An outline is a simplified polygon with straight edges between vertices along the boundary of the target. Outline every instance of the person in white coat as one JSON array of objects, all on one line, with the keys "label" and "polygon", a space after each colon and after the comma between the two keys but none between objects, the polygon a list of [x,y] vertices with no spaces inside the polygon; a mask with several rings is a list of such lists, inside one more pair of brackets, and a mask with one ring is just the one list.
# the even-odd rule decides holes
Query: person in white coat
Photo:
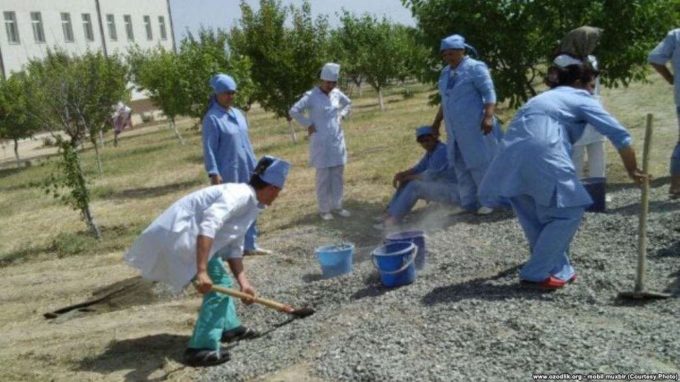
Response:
[{"label": "person in white coat", "polygon": [[316,192],[319,211],[322,220],[330,220],[334,218],[332,212],[343,217],[348,217],[352,214],[342,206],[343,192],[343,178],[344,168],[347,161],[347,153],[343,131],[341,127],[341,121],[349,112],[351,105],[351,100],[336,87],[339,74],[340,66],[334,63],[326,63],[322,69],[320,75],[321,81],[320,85],[305,93],[303,97],[295,103],[289,112],[290,116],[307,129],[310,137],[309,149],[310,157],[310,165],[316,168]]},{"label": "person in white coat", "polygon": [[242,326],[236,314],[234,303],[230,297],[211,291],[213,284],[228,287],[232,287],[232,282],[226,271],[224,259],[243,292],[254,296],[255,292],[246,275],[242,259],[244,240],[247,230],[262,210],[276,199],[284,184],[290,165],[281,159],[265,156],[258,162],[249,183],[227,183],[211,186],[194,192],[180,199],[158,217],[146,228],[127,253],[125,259],[128,264],[139,270],[144,278],[167,283],[178,292],[193,280],[197,290],[204,295],[203,302],[192,336],[185,354],[185,362],[192,366],[209,366],[226,362],[229,358],[228,352],[220,348],[220,342],[255,337],[257,333]]}]

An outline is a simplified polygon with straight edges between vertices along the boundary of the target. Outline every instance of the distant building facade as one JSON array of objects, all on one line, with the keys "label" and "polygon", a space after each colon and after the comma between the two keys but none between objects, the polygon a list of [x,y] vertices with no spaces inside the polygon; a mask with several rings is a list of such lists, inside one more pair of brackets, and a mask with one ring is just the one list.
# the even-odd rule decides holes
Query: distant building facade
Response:
[{"label": "distant building facade", "polygon": [[[45,56],[47,51],[56,47],[68,53],[77,55],[90,51],[102,51],[105,55],[125,54],[130,47],[136,44],[143,49],[161,46],[169,50],[175,50],[175,45],[169,0],[0,0],[0,13],[4,26],[0,34],[0,74],[5,78],[21,70],[32,59],[39,59]],[[133,94],[133,98],[140,98],[141,94]]]}]

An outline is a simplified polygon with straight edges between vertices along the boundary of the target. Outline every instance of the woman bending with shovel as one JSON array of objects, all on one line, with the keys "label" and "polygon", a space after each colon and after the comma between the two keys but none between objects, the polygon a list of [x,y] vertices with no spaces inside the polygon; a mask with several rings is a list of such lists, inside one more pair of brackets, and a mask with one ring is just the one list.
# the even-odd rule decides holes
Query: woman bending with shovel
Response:
[{"label": "woman bending with shovel", "polygon": [[509,199],[529,243],[530,257],[521,269],[520,278],[523,282],[535,283],[544,288],[553,289],[560,288],[577,277],[568,257],[569,245],[580,224],[585,208],[591,204],[592,200],[577,176],[571,157],[573,145],[583,133],[586,124],[590,124],[600,133],[606,136],[617,148],[628,174],[639,185],[648,177],[637,166],[635,152],[631,146],[631,137],[628,131],[604,109],[592,95],[593,81],[597,74],[588,63],[567,55],[561,55],[554,59],[554,69],[558,76],[556,87],[529,100],[516,114],[500,144],[498,151],[481,183],[479,194],[483,203],[498,205],[505,197]]},{"label": "woman bending with shovel", "polygon": [[144,278],[168,283],[177,290],[181,290],[193,279],[197,290],[205,296],[185,356],[186,363],[192,366],[209,366],[223,363],[229,360],[228,353],[220,348],[220,342],[255,336],[255,332],[242,326],[237,316],[232,298],[215,292],[213,289],[232,286],[232,281],[227,273],[222,256],[226,260],[244,295],[244,303],[251,304],[255,298],[255,291],[246,276],[242,259],[244,238],[248,229],[262,210],[276,199],[284,184],[290,164],[280,159],[265,156],[257,164],[249,183],[228,183],[211,186],[194,192],[182,198],[161,214],[139,237],[125,257],[126,262],[140,270]]}]

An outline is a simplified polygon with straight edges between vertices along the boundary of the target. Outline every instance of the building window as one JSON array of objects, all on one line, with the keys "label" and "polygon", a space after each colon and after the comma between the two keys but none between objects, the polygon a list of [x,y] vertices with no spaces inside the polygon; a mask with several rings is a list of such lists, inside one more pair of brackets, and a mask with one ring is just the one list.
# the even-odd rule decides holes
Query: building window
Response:
[{"label": "building window", "polygon": [[61,13],[62,28],[63,30],[64,38],[66,42],[72,42],[74,41],[74,37],[72,25],[71,20],[70,13]]},{"label": "building window", "polygon": [[45,43],[45,37],[43,24],[41,14],[40,12],[32,12],[30,13],[34,38],[36,43]]},{"label": "building window", "polygon": [[134,41],[134,34],[133,29],[131,16],[129,15],[125,15],[123,16],[125,25],[126,33],[128,41]]},{"label": "building window", "polygon": [[20,40],[17,22],[16,20],[16,16],[15,12],[11,11],[5,11],[4,16],[8,42],[12,44],[19,44]]},{"label": "building window", "polygon": [[112,41],[116,41],[117,39],[117,35],[115,22],[114,15],[112,14],[107,14],[106,19],[107,17],[107,23],[109,34],[109,36]]},{"label": "building window", "polygon": [[160,36],[162,40],[167,40],[167,36],[166,29],[165,21],[163,16],[159,16],[158,19],[159,22]]},{"label": "building window", "polygon": [[89,13],[84,13],[80,16],[82,16],[83,28],[85,37],[87,41],[94,41],[93,25],[92,24],[91,17]]},{"label": "building window", "polygon": [[144,16],[144,20],[147,38],[147,40],[152,40],[153,38],[153,36],[151,22],[150,16]]}]

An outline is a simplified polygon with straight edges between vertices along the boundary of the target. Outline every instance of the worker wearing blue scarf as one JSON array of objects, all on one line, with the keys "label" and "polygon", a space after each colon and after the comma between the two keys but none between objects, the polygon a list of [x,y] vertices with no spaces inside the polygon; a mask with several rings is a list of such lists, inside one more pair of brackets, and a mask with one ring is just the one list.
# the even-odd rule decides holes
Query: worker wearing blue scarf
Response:
[{"label": "worker wearing blue scarf", "polygon": [[498,140],[501,134],[500,127],[494,116],[496,97],[493,82],[486,64],[465,55],[466,49],[476,52],[460,35],[453,35],[443,39],[439,48],[446,65],[442,70],[439,80],[439,91],[441,98],[441,105],[432,126],[438,136],[442,119],[445,123],[447,135],[448,157],[456,173],[461,206],[466,210],[484,214],[492,212],[490,208],[480,205],[477,198],[477,189],[495,153]]},{"label": "worker wearing blue scarf", "polygon": [[[225,74],[219,73],[211,78],[210,82],[213,92],[210,106],[203,119],[202,135],[203,139],[204,165],[213,185],[224,183],[247,183],[255,167],[256,159],[253,148],[248,135],[248,123],[242,112],[233,106],[237,85],[233,78]],[[252,224],[246,235],[244,249],[244,254],[265,254],[270,252],[257,247],[256,242],[257,232],[256,223]]]},{"label": "worker wearing blue scarf", "polygon": [[576,277],[568,256],[570,243],[580,224],[585,208],[591,204],[592,200],[578,178],[571,157],[573,145],[582,135],[586,124],[590,124],[600,133],[606,136],[618,150],[629,176],[639,184],[647,177],[638,168],[629,132],[607,112],[591,93],[596,73],[586,64],[577,59],[564,55],[555,59],[555,65],[550,69],[556,72],[558,79],[555,88],[532,98],[517,112],[499,146],[499,150],[480,185],[479,196],[483,204],[498,205],[508,198],[529,243],[530,257],[520,271],[520,280],[537,284],[545,288],[560,288]]}]

